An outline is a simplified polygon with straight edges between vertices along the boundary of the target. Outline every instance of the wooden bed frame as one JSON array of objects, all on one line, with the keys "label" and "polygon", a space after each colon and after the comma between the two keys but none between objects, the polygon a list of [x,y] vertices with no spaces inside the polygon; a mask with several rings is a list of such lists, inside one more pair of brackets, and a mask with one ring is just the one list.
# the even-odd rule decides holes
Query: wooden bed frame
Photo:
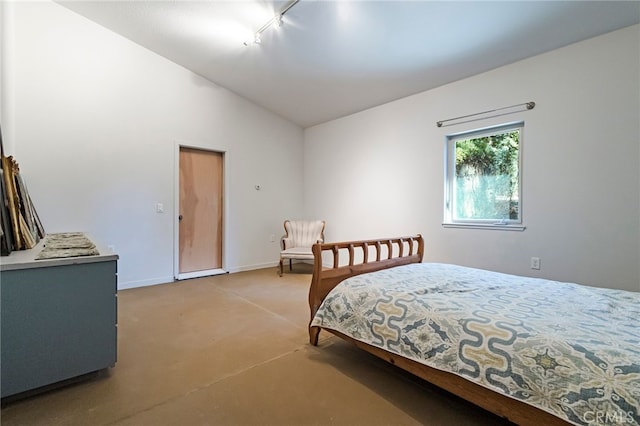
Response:
[{"label": "wooden bed frame", "polygon": [[[309,303],[312,320],[321,303],[332,289],[346,278],[366,273],[403,265],[422,262],[424,253],[424,241],[421,235],[415,236],[385,239],[313,244],[314,261],[313,273],[309,295]],[[521,425],[568,425],[569,423],[547,412],[474,383],[457,375],[436,369],[356,340],[334,330],[325,329],[331,333],[384,360],[468,401],[512,422]],[[309,338],[312,345],[317,346],[321,328],[309,325]],[[323,252],[330,252],[333,260],[331,267],[324,267],[323,262]],[[341,254],[346,256],[346,263],[340,264]]]}]

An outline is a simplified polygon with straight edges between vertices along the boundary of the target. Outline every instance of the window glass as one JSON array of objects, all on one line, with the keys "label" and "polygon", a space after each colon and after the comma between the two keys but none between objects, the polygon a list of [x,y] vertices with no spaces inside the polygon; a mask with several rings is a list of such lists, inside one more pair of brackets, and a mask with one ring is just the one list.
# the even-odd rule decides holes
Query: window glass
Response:
[{"label": "window glass", "polygon": [[447,136],[447,197],[445,205],[445,222],[456,223],[486,223],[498,224],[521,223],[520,174],[520,159],[523,123],[518,123],[486,129]]}]

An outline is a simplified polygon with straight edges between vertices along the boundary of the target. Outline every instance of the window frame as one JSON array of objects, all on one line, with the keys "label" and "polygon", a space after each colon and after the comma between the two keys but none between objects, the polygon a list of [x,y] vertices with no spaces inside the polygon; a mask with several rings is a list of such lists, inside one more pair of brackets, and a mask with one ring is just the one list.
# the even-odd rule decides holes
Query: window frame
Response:
[{"label": "window frame", "polygon": [[[517,121],[450,134],[445,136],[444,216],[443,227],[450,228],[468,228],[521,231],[525,229],[523,218],[522,176],[524,129],[525,125],[524,121]],[[455,151],[457,141],[475,138],[491,136],[497,134],[510,132],[515,130],[519,130],[518,153],[518,219],[505,219],[501,220],[489,219],[454,219],[455,181],[456,158]]]}]

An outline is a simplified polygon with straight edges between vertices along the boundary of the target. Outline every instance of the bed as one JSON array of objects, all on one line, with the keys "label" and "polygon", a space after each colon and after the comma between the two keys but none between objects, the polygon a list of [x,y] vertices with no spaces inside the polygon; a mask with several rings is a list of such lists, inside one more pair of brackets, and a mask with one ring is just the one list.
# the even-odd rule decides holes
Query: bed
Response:
[{"label": "bed", "polygon": [[314,265],[309,295],[311,318],[309,325],[310,344],[318,345],[320,329],[324,329],[387,361],[512,422],[523,425],[609,424],[639,425],[640,418],[640,293],[600,288],[511,275],[447,264],[423,263],[424,241],[420,235],[388,239],[317,244],[313,245]]}]

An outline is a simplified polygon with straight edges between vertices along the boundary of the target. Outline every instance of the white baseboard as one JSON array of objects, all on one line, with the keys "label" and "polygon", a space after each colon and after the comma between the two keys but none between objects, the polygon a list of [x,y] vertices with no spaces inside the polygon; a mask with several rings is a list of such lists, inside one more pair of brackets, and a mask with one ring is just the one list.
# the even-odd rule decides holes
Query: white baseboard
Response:
[{"label": "white baseboard", "polygon": [[229,273],[233,273],[249,271],[258,269],[262,269],[272,267],[277,268],[278,266],[278,262],[266,262],[266,263],[247,265],[239,267],[233,268],[229,268]]},{"label": "white baseboard", "polygon": [[[161,277],[145,280],[121,282],[118,283],[118,290],[122,290],[141,287],[171,283],[177,280],[172,276]],[[267,262],[263,263],[242,266],[228,269],[219,273],[235,273],[267,268],[278,268],[278,262]],[[197,275],[187,277],[188,274],[181,274],[179,279],[195,278]],[[312,261],[294,260],[293,263],[313,263]],[[212,274],[203,274],[203,276],[210,275],[216,275],[217,273]]]},{"label": "white baseboard", "polygon": [[132,281],[122,282],[118,282],[118,290],[122,290],[141,287],[163,284],[174,282],[174,276],[169,276],[167,277],[160,277],[146,280]]},{"label": "white baseboard", "polygon": [[228,272],[222,269],[218,268],[216,269],[206,270],[190,272],[186,273],[179,273],[177,279],[180,280],[210,276],[225,274]]}]

